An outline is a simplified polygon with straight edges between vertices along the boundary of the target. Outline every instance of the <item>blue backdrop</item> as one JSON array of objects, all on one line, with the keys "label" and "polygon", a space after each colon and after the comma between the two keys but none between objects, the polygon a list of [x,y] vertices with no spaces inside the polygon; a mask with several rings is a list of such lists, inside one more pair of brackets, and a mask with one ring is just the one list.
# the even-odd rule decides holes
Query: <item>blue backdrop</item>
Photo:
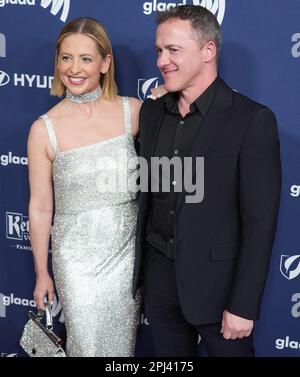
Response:
[{"label": "blue backdrop", "polygon": [[[164,1],[124,0],[0,0],[0,220],[0,356],[24,356],[18,343],[29,309],[33,307],[34,271],[28,231],[28,189],[26,143],[29,127],[35,119],[56,103],[57,99],[49,95],[53,71],[55,40],[64,23],[79,16],[92,16],[100,20],[109,32],[114,49],[120,94],[147,98],[150,88],[162,82],[155,63],[154,41],[156,12],[176,4],[192,4],[205,6],[217,15],[223,31],[223,46],[220,61],[220,73],[231,87],[272,108],[277,116],[280,135],[283,172],[283,184],[278,229],[272,256],[270,271],[263,300],[261,319],[256,323],[255,342],[258,356],[300,356],[300,235],[298,221],[300,214],[300,147],[300,107],[297,100],[300,84],[299,66],[300,62],[300,0],[199,0]],[[137,345],[137,356],[153,356],[148,322],[142,312]],[[63,315],[60,304],[56,299],[54,306],[55,321],[59,332],[63,332]]]}]

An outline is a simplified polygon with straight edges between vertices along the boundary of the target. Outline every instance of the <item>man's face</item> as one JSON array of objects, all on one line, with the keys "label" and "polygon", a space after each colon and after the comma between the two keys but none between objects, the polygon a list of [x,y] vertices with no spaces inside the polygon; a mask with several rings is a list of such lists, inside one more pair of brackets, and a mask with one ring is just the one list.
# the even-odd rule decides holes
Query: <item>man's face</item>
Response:
[{"label": "man's face", "polygon": [[184,91],[198,86],[204,74],[205,60],[203,49],[201,47],[201,43],[196,33],[188,20],[171,19],[158,26],[156,35],[157,65],[161,72],[165,82],[166,89],[170,92]]}]

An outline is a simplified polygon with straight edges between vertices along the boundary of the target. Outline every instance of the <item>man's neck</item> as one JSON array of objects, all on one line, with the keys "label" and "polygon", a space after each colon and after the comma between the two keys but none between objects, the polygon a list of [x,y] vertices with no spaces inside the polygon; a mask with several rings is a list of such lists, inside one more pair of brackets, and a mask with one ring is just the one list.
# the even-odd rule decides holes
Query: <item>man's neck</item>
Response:
[{"label": "man's neck", "polygon": [[214,73],[214,74],[204,77],[199,84],[192,87],[190,87],[180,92],[179,95],[178,107],[180,112],[183,117],[190,111],[190,106],[200,95],[204,93],[207,88],[211,85],[216,78],[217,76],[217,72]]}]

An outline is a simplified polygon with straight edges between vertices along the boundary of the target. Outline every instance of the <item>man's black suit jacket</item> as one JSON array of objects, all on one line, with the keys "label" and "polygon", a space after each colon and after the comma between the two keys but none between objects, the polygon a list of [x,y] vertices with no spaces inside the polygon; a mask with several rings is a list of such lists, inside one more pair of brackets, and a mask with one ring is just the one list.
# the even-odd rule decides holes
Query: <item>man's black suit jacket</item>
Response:
[{"label": "man's black suit jacket", "polygon": [[[217,322],[221,321],[224,310],[248,319],[255,319],[259,317],[260,302],[268,270],[270,256],[276,228],[281,184],[281,171],[279,142],[275,116],[271,110],[232,90],[221,80],[212,104],[192,146],[189,157],[204,157],[204,198],[201,203],[185,204],[185,192],[181,193],[176,210],[175,236],[176,254],[175,263],[179,298],[185,318],[194,325]],[[149,167],[164,113],[164,96],[156,101],[148,100],[143,103],[140,114],[139,156],[147,159]],[[136,243],[136,255],[134,272],[133,295],[143,286],[143,273],[142,262],[144,254],[146,222],[150,203],[150,195],[146,192],[140,192],[138,200],[139,208]]]}]

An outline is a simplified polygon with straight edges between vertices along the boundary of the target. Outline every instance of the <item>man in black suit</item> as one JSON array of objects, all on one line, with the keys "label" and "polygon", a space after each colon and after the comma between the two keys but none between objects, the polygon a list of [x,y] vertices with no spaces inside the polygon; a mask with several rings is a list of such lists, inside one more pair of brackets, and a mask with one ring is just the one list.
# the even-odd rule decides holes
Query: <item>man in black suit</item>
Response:
[{"label": "man in black suit", "polygon": [[[165,82],[168,93],[156,101],[147,100],[142,106],[140,117],[140,133],[139,140],[140,156],[146,159],[150,167],[153,157],[178,157],[183,162],[186,157],[192,158],[193,164],[192,184],[201,192],[197,175],[204,178],[204,197],[194,201],[185,184],[182,190],[177,190],[180,180],[175,167],[171,172],[171,183],[169,192],[164,192],[162,183],[166,177],[164,169],[151,169],[151,185],[158,183],[158,191],[140,192],[134,284],[134,294],[144,285],[146,315],[149,321],[157,356],[195,356],[197,352],[197,342],[199,333],[210,356],[254,356],[252,335],[253,321],[259,318],[260,303],[267,274],[276,225],[281,183],[279,143],[275,117],[271,110],[230,89],[217,74],[217,60],[221,42],[220,27],[215,17],[206,9],[200,6],[180,6],[158,14],[158,24],[156,37],[157,63]],[[204,156],[204,170],[202,165],[195,161]]]}]

